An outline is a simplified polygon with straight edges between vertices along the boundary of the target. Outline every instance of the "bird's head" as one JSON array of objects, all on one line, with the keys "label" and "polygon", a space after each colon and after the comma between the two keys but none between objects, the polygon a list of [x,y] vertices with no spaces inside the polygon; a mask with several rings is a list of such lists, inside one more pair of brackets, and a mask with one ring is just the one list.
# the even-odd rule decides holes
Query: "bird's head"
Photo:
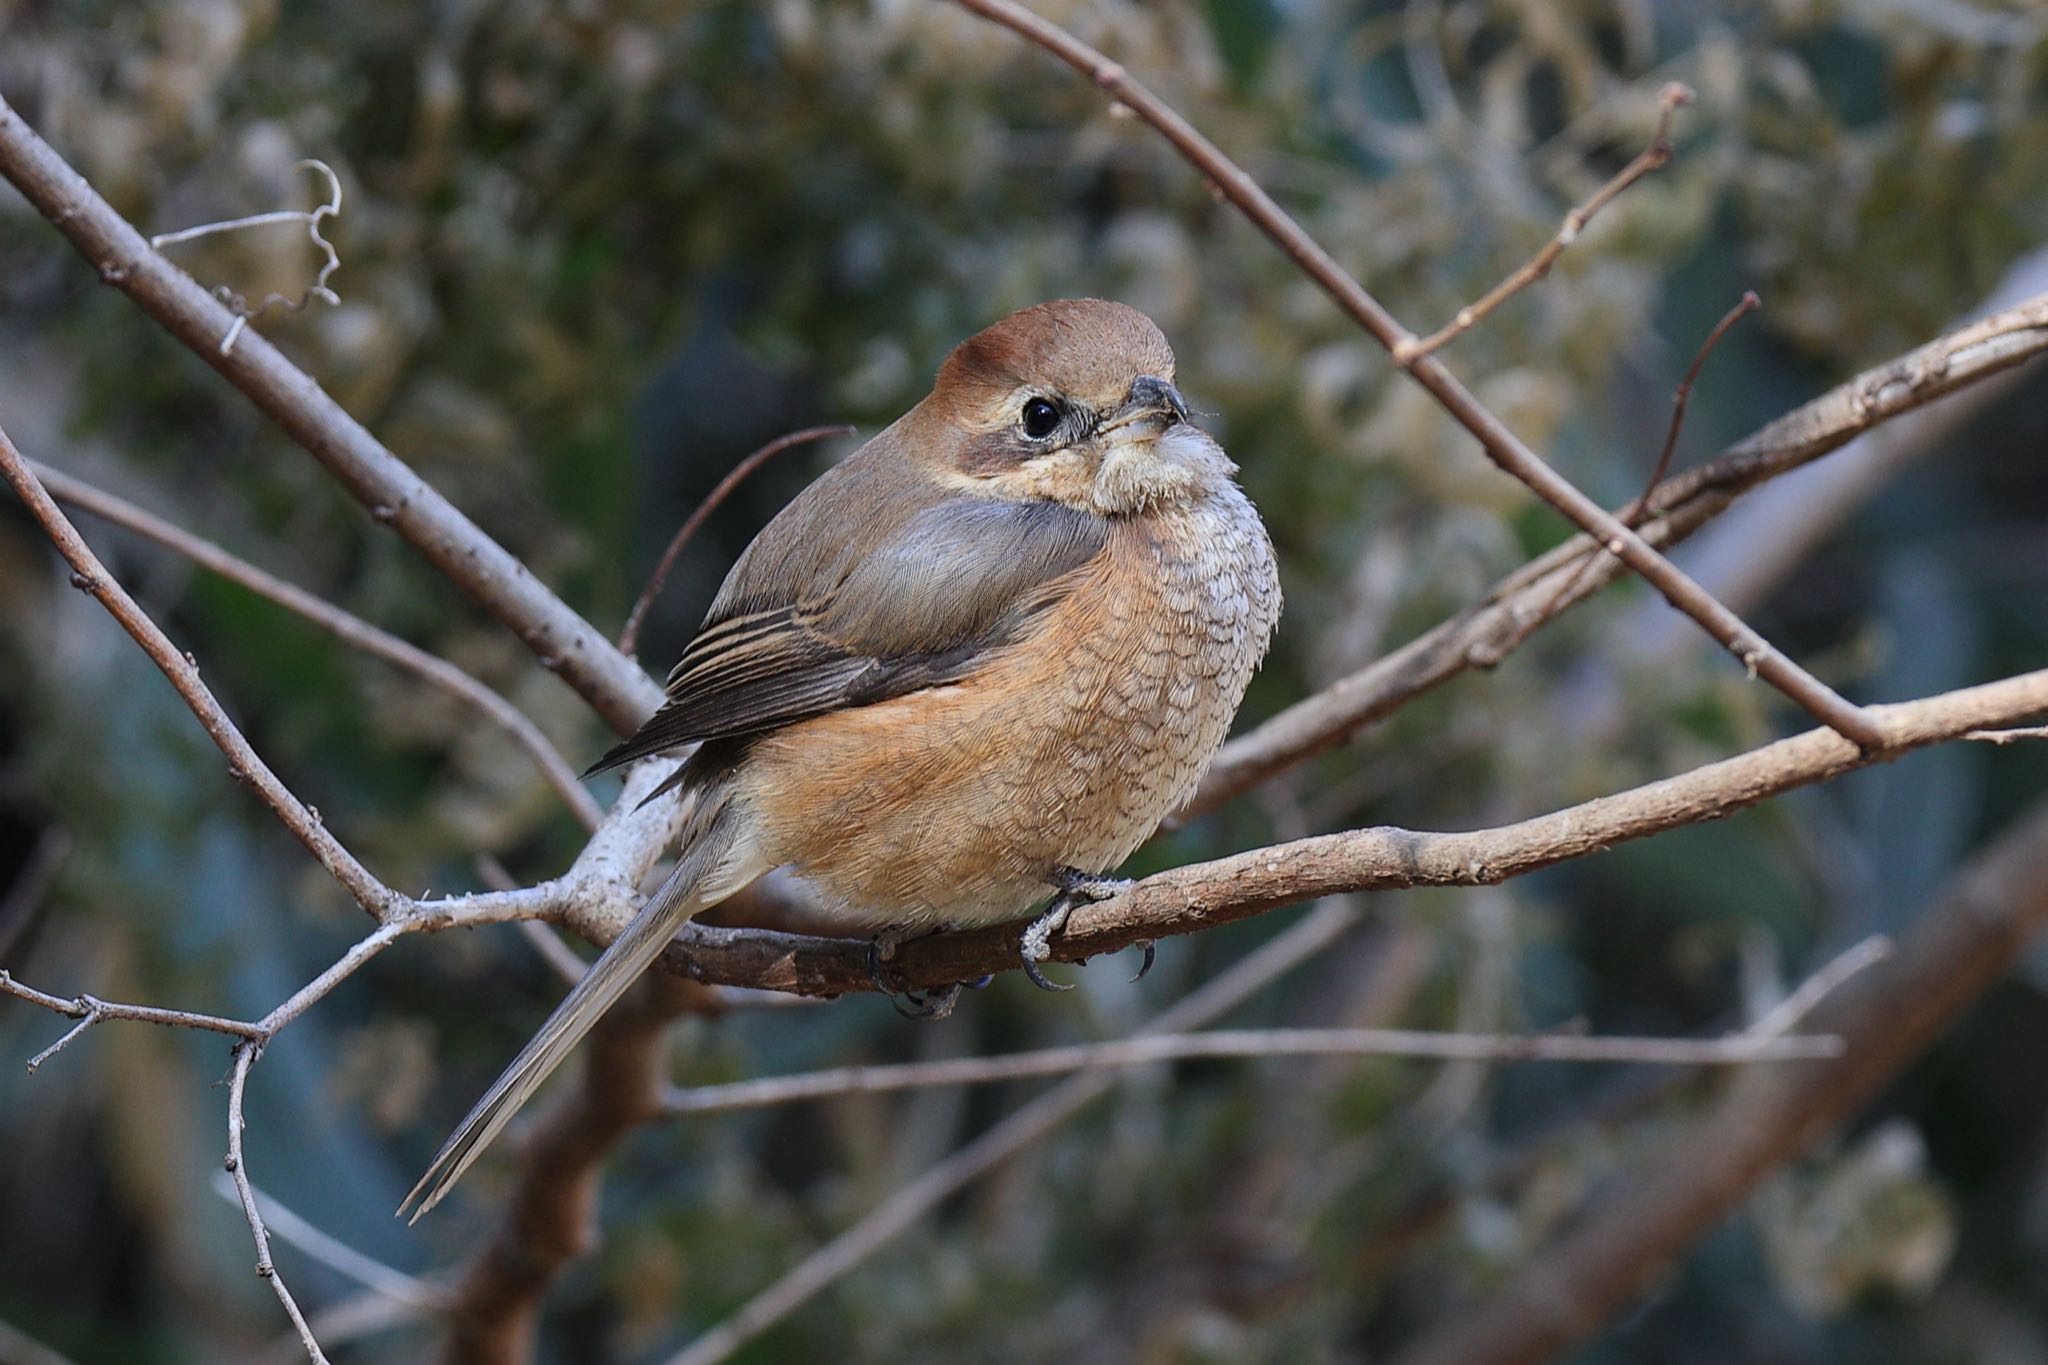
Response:
[{"label": "bird's head", "polygon": [[1012,314],[960,344],[944,362],[926,407],[939,427],[927,449],[941,479],[967,491],[1018,501],[1051,500],[1106,515],[1138,513],[1198,498],[1233,470],[1214,443],[1190,423],[1187,405],[1174,385],[1175,356],[1160,330],[1140,312],[1119,303],[1090,299],[1049,301]]}]

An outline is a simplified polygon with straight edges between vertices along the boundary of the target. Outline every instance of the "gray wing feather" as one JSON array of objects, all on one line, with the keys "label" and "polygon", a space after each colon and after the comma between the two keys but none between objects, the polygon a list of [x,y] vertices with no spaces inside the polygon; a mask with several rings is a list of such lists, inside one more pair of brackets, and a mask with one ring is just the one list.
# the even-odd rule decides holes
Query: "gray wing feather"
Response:
[{"label": "gray wing feather", "polygon": [[[967,496],[888,497],[885,475],[841,465],[812,486],[768,526],[733,568],[703,626],[670,675],[667,702],[637,733],[599,759],[592,773],[694,742],[754,734],[847,706],[864,705],[968,676],[1062,591],[1061,579],[1099,553],[1108,533],[1103,519],[1052,502],[1019,503]],[[826,507],[859,508],[876,496],[893,511],[868,524],[824,525]],[[813,496],[837,483],[836,497]]]}]

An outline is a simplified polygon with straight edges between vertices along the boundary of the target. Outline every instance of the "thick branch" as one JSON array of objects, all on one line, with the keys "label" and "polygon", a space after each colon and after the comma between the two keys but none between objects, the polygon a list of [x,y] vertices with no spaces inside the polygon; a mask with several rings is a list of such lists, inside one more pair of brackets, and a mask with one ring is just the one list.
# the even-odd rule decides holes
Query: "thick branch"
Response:
[{"label": "thick branch", "polygon": [[1018,33],[1079,70],[1168,141],[1370,335],[1478,441],[1489,458],[1598,541],[1758,675],[1829,727],[1867,749],[1881,742],[1874,721],[1784,655],[1637,534],[1552,469],[1496,417],[1433,355],[1417,353],[1416,337],[1400,324],[1245,172],[1179,114],[1109,58],[1011,0],[955,0],[964,7]]},{"label": "thick branch", "polygon": [[[1987,727],[2012,725],[2048,711],[2048,669],[1912,702],[1870,708],[1883,742],[1876,758],[1829,730],[1813,730],[1689,772],[1500,828],[1458,833],[1429,833],[1377,827],[1303,839],[1155,874],[1115,898],[1075,909],[1064,932],[1050,944],[1055,960],[1076,961],[1168,935],[1190,933],[1302,900],[1343,892],[1496,883],[1674,828],[1725,817],[1778,794]],[[864,943],[692,924],[662,959],[671,969],[711,982],[765,986],[817,995],[872,990]],[[1015,925],[919,938],[901,946],[889,970],[902,986],[928,988],[1017,967],[1017,929]]]},{"label": "thick branch", "polygon": [[0,175],[8,179],[99,273],[242,392],[321,462],[376,519],[392,528],[522,639],[546,667],[555,672],[622,734],[639,724],[662,700],[656,683],[413,470],[408,467],[262,336],[249,328],[225,354],[219,345],[238,324],[234,313],[154,248],[1,99]]},{"label": "thick branch", "polygon": [[1706,1115],[1663,1143],[1624,1178],[1602,1183],[1606,1193],[1476,1310],[1464,1309],[1401,1355],[1401,1365],[1530,1365],[1555,1358],[1583,1342],[1664,1279],[1680,1256],[1747,1196],[1761,1179],[1829,1133],[1923,1051],[1963,1010],[2006,972],[2048,920],[2048,806],[2038,806],[1968,864],[1943,897],[1923,914],[1888,961],[1869,970],[1813,1012],[1807,1026],[1842,1036],[1846,1051],[1837,1059],[1744,1073]]}]

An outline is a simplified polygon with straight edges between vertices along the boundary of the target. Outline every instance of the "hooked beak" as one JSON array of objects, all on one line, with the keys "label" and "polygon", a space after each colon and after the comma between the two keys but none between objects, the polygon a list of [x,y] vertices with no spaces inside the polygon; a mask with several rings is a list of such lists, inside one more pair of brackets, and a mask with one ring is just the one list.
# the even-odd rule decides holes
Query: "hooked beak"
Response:
[{"label": "hooked beak", "polygon": [[1100,435],[1143,420],[1156,420],[1162,430],[1189,419],[1189,410],[1184,398],[1175,386],[1163,379],[1152,376],[1142,376],[1133,381],[1127,400],[1098,431]]}]

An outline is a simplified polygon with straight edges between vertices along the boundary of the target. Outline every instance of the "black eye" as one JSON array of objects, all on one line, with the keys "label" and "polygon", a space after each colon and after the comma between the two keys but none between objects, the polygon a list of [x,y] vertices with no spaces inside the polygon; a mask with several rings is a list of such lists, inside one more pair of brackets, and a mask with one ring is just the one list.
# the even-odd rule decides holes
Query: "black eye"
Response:
[{"label": "black eye", "polygon": [[1051,435],[1060,423],[1061,411],[1056,403],[1044,398],[1033,398],[1024,405],[1022,412],[1022,425],[1026,436],[1037,441]]}]

